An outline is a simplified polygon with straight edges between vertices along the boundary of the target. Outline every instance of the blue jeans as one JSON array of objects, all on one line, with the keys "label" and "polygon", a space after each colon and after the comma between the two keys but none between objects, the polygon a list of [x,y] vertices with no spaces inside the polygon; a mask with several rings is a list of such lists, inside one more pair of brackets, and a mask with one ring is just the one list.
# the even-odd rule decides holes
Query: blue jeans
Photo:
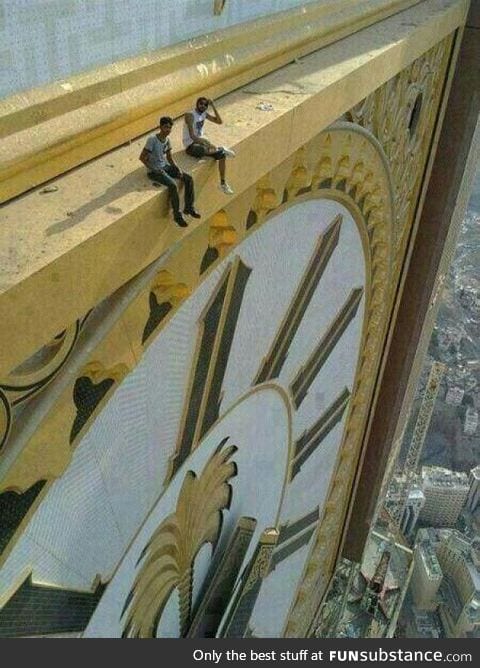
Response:
[{"label": "blue jeans", "polygon": [[194,204],[194,184],[191,175],[181,171],[176,166],[170,165],[166,165],[162,170],[152,170],[148,172],[148,176],[153,180],[167,186],[173,211],[176,216],[180,213],[180,207],[178,189],[175,179],[179,179],[183,180],[185,187],[185,210],[193,208]]}]

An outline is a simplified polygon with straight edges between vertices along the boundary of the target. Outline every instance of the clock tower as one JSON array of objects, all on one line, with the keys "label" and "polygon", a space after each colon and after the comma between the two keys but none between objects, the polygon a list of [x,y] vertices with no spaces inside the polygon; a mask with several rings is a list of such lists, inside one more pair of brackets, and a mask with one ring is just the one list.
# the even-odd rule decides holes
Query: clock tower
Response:
[{"label": "clock tower", "polygon": [[[442,170],[435,162],[436,147],[442,160],[442,123],[461,76],[455,73],[465,28],[468,5],[464,0],[382,1],[373,15],[364,1],[349,9],[348,26],[341,24],[332,2],[310,2],[303,15],[292,1],[290,10],[223,29],[214,34],[223,51],[216,64],[199,58],[205,44],[197,37],[198,54],[173,44],[145,57],[124,61],[125,72],[105,66],[94,75],[75,75],[64,100],[72,110],[60,114],[52,86],[32,92],[33,103],[25,109],[11,97],[9,141],[19,141],[34,129],[35,108],[44,114],[35,142],[50,128],[59,132],[54,148],[45,138],[34,157],[17,151],[15,161],[2,166],[7,234],[16,236],[38,216],[44,258],[20,253],[17,267],[9,255],[0,312],[5,315],[0,383],[0,636],[79,634],[85,637],[305,637],[309,634],[341,553],[359,559],[392,443],[379,435],[398,427],[400,410],[394,392],[400,322],[411,322],[408,286],[433,287],[411,259],[422,256],[431,273],[422,212],[430,181]],[[192,91],[218,95],[225,123],[215,134],[238,153],[228,165],[236,194],[228,199],[217,190],[214,165],[178,154],[177,161],[194,176],[202,218],[179,230],[170,219],[166,192],[153,187],[135,162],[147,133],[162,113],[183,114]],[[169,77],[167,58],[181,88],[147,103],[144,96]],[[106,84],[126,87],[133,73],[145,78],[124,98]],[[115,118],[105,116],[105,99],[116,108]],[[171,143],[180,147],[181,118]],[[408,379],[399,374],[403,398]],[[93,126],[103,118],[101,136]],[[28,605],[32,615],[19,614]]]}]

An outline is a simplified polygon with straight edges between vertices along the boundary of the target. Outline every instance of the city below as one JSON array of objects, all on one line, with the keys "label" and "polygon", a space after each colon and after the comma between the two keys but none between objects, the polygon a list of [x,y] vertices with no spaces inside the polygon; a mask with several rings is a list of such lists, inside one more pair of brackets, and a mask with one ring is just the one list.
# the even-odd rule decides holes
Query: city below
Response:
[{"label": "city below", "polygon": [[350,637],[459,638],[480,637],[480,464],[479,414],[480,410],[480,282],[478,274],[480,255],[480,175],[479,171],[458,241],[456,256],[451,267],[428,352],[398,459],[377,512],[377,517],[360,565],[343,559],[339,565],[320,613],[315,633],[317,637]]}]

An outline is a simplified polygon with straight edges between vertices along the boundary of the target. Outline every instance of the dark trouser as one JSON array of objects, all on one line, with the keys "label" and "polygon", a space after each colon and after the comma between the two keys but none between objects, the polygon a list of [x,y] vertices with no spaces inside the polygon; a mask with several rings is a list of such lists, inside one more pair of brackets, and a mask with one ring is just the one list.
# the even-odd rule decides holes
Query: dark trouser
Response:
[{"label": "dark trouser", "polygon": [[198,158],[209,157],[215,160],[220,160],[225,158],[225,154],[222,148],[218,148],[214,151],[212,151],[202,144],[199,144],[194,142],[186,148],[186,153],[191,156]]},{"label": "dark trouser", "polygon": [[162,170],[154,171],[150,171],[148,175],[151,179],[168,187],[172,208],[175,215],[180,213],[178,189],[174,179],[182,179],[185,186],[185,209],[189,209],[193,208],[194,202],[194,185],[192,177],[188,174],[184,172],[183,173],[176,167],[172,165],[166,165]]}]

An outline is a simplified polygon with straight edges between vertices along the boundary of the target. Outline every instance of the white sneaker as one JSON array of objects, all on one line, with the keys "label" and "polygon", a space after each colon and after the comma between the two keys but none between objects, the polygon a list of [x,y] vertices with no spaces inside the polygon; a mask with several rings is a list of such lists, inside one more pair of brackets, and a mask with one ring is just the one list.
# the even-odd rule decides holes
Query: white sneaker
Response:
[{"label": "white sneaker", "polygon": [[226,194],[230,195],[234,194],[234,190],[231,188],[229,184],[225,182],[226,183],[220,183],[219,188]]},{"label": "white sneaker", "polygon": [[223,151],[226,157],[235,157],[236,155],[235,151],[226,147],[220,147]]}]

